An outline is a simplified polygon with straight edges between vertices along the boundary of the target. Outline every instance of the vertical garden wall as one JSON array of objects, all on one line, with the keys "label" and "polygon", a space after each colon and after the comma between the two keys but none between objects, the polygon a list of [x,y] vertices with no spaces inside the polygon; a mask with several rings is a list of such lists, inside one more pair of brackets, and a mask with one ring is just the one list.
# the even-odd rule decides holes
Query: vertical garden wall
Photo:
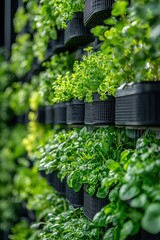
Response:
[{"label": "vertical garden wall", "polygon": [[0,80],[1,126],[0,145],[1,149],[0,200],[0,239],[23,240],[72,240],[86,239],[95,240],[160,240],[160,14],[160,3],[156,0],[60,0],[22,0],[17,10],[13,20],[16,39],[11,48],[10,60],[6,60],[4,49],[0,53]]}]

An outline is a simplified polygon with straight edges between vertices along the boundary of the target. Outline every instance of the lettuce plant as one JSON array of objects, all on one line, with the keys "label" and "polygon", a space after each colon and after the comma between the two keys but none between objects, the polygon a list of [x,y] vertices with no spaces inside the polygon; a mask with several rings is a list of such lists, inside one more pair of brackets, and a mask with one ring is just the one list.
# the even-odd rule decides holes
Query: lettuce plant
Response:
[{"label": "lettuce plant", "polygon": [[[158,13],[156,9],[158,9],[158,5],[156,0],[154,1],[149,0],[143,1],[138,0],[132,1],[129,7],[128,6],[129,1],[119,1],[119,0],[115,2],[112,13],[112,18],[107,20],[106,21],[107,27],[97,27],[92,31],[101,38],[100,39],[104,41],[102,48],[102,51],[113,56],[112,67],[114,73],[112,76],[112,70],[109,74],[109,80],[111,75],[113,83],[118,79],[120,83],[127,82],[160,81],[160,75],[158,66],[160,61],[158,40],[160,36],[158,29],[159,19]],[[110,83],[110,80],[107,84],[107,78],[104,87]],[[143,14],[145,10],[147,14]]]},{"label": "lettuce plant", "polygon": [[[142,137],[137,140],[136,149],[127,149],[123,151],[121,155],[120,164],[118,168],[112,169],[112,175],[109,175],[102,183],[103,187],[109,188],[111,186],[113,178],[117,180],[117,186],[110,191],[109,196],[110,203],[103,208],[94,218],[94,222],[100,226],[106,226],[107,230],[103,239],[127,239],[127,237],[137,234],[140,229],[140,227],[153,235],[160,231],[159,224],[160,211],[159,210],[159,182],[160,178],[159,173],[159,152],[160,140],[156,136],[154,132],[146,133]],[[119,172],[116,171],[119,167]]]}]

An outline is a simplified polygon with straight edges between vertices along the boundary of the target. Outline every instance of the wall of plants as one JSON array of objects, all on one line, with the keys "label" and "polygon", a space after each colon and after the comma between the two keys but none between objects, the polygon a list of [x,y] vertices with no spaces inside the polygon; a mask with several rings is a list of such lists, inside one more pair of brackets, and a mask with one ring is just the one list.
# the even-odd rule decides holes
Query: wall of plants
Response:
[{"label": "wall of plants", "polygon": [[0,87],[1,91],[0,98],[1,107],[0,126],[1,169],[0,180],[0,239],[5,240],[33,240],[37,239],[46,240],[80,240],[156,240],[160,239],[160,62],[160,3],[156,0],[57,0],[22,0],[14,18],[14,30],[17,34],[16,41],[12,44],[10,60],[6,60],[4,49],[0,50]]}]

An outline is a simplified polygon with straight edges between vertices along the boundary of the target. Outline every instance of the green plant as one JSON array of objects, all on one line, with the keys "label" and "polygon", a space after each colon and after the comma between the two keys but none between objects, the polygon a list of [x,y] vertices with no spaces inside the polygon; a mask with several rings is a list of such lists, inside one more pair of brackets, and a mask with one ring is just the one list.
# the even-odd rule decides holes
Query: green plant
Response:
[{"label": "green plant", "polygon": [[16,115],[19,115],[28,111],[29,107],[29,103],[28,100],[32,87],[31,85],[27,83],[23,84],[19,82],[14,82],[10,88],[11,92],[10,100],[9,104],[10,108],[14,111]]},{"label": "green plant", "polygon": [[71,20],[73,16],[74,13],[77,12],[83,11],[84,5],[84,1],[82,0],[73,0],[75,1],[68,0],[70,1],[64,0],[66,1],[60,0],[52,0],[52,3],[55,10],[55,14],[57,15],[56,24],[62,27],[62,28],[66,28],[66,25],[67,21]]},{"label": "green plant", "polygon": [[[160,231],[159,227],[160,222],[159,199],[159,183],[160,179],[159,172],[159,152],[160,140],[156,137],[154,132],[152,133],[147,133],[139,139],[137,140],[137,144],[135,150],[127,149],[122,152],[121,157],[121,176],[118,181],[118,185],[114,189],[110,191],[109,197],[110,203],[106,206],[95,216],[94,221],[99,226],[107,226],[108,229],[105,234],[104,239],[114,239],[121,240],[125,239],[129,236],[137,233],[141,227],[150,233],[155,234]],[[108,177],[103,184],[107,189],[110,185],[110,181],[112,178]],[[114,170],[114,175],[116,172]]]},{"label": "green plant", "polygon": [[[105,190],[100,187],[102,179],[108,176],[110,168],[116,169],[120,160],[120,155],[122,151],[127,147],[133,147],[133,141],[128,142],[128,138],[123,131],[118,130],[112,127],[104,128],[98,129],[90,133],[87,132],[87,139],[84,139],[83,146],[79,152],[77,149],[77,159],[75,158],[71,164],[70,174],[68,177],[67,181],[70,187],[73,187],[75,191],[78,191],[83,184],[85,184],[87,192],[91,195],[95,194],[99,197],[103,198],[107,196],[108,192],[107,187]],[[115,182],[112,182],[113,185],[117,183],[115,178]]]},{"label": "green plant", "polygon": [[81,100],[85,99],[88,103],[92,101],[92,94],[99,92],[101,99],[106,99],[107,95],[115,95],[116,88],[120,85],[119,79],[112,79],[113,74],[116,74],[118,69],[112,70],[113,63],[114,59],[105,54],[100,51],[94,53],[92,49],[93,48],[89,47],[85,50],[89,53],[83,56],[81,62],[75,60],[73,67],[73,72],[67,72],[66,75],[59,75],[57,79],[54,84],[55,94],[53,101],[57,102],[64,101],[68,101],[74,98]]},{"label": "green plant", "polygon": [[39,235],[42,240],[46,239],[46,237],[49,239],[61,240],[74,239],[72,240],[84,239],[89,240],[94,239],[99,240],[97,239],[102,239],[103,233],[102,229],[98,227],[97,227],[85,217],[84,217],[83,213],[81,209],[76,209],[70,208],[69,210],[60,214],[55,217],[52,216],[52,213],[50,216],[48,221],[47,221],[45,226],[43,230]]},{"label": "green plant", "polygon": [[[158,9],[157,1],[146,0],[142,1],[139,0],[135,1],[131,1],[131,4],[127,9],[128,1],[121,1],[119,0],[115,2],[112,13],[112,18],[107,20],[106,21],[107,27],[98,27],[93,30],[94,33],[99,36],[104,42],[102,49],[106,54],[111,54],[113,57],[113,62],[111,63],[113,72],[109,73],[109,80],[110,78],[110,73],[114,83],[117,79],[120,83],[127,82],[160,81],[160,74],[158,66],[160,61],[158,40],[160,36],[159,32],[157,27],[160,22],[157,9]],[[106,77],[106,82],[104,86],[109,84]],[[144,10],[148,14],[144,14]]]},{"label": "green plant", "polygon": [[24,7],[20,6],[22,7],[19,7],[15,15],[14,22],[14,29],[16,33],[20,33],[24,28],[27,24],[28,18],[27,14]]},{"label": "green plant", "polygon": [[128,164],[127,170],[125,175],[123,184],[120,189],[120,198],[123,200],[130,200],[130,205],[132,208],[139,209],[143,212],[143,216],[141,220],[142,227],[147,231],[154,234],[160,232],[160,206],[159,202],[160,190],[159,186],[160,180],[160,153],[159,149],[160,145],[160,139],[156,138],[154,133],[150,133],[145,136],[137,140],[136,150],[132,151],[124,152],[125,160]]},{"label": "green plant", "polygon": [[15,42],[12,46],[11,53],[11,69],[18,77],[22,77],[24,75],[30,70],[32,65],[33,59],[32,43],[30,38],[30,34],[21,34],[23,35],[18,35],[16,39],[16,44]]},{"label": "green plant", "polygon": [[9,239],[14,240],[20,240],[18,239],[25,240],[33,240],[38,239],[38,235],[39,231],[34,229],[30,228],[30,224],[28,223],[27,219],[23,219],[25,220],[22,220],[13,226],[11,230],[11,234],[9,235]]},{"label": "green plant", "polygon": [[[91,48],[89,47],[90,48],[86,49],[88,52],[88,56],[84,55],[81,62],[76,61],[73,68],[73,73],[71,77],[71,81],[73,86],[73,94],[74,98],[79,98],[77,99],[82,100],[85,98],[87,102],[93,101],[92,100],[92,93],[95,93],[100,91],[101,85],[106,77],[108,72],[108,63],[107,56],[100,51],[98,52],[93,52]],[[103,99],[107,98],[106,97],[106,91],[101,97]]]},{"label": "green plant", "polygon": [[25,135],[26,135],[27,131],[27,129],[23,126],[18,126],[20,125],[16,126],[17,127],[7,129],[3,129],[3,131],[1,131],[1,143],[0,145],[1,149],[0,164],[1,168],[0,181],[0,213],[1,211],[0,220],[0,229],[2,230],[6,230],[10,228],[12,224],[17,218],[16,212],[17,212],[19,207],[18,206],[16,202],[14,201],[13,190],[14,189],[13,178],[15,176],[17,169],[17,159],[21,157],[25,154],[25,150],[22,144],[22,140]]},{"label": "green plant", "polygon": [[0,73],[0,77],[1,81],[0,82],[0,104],[1,112],[0,116],[1,126],[3,130],[2,124],[4,124],[8,122],[8,121],[12,119],[12,115],[13,115],[11,111],[10,112],[9,104],[11,93],[9,86],[10,86],[15,79],[14,80],[14,75],[11,71],[10,64],[5,58],[5,54],[3,49],[0,49],[0,66],[1,64]]},{"label": "green plant", "polygon": [[75,129],[67,133],[61,132],[55,135],[50,140],[45,146],[46,147],[40,149],[41,153],[40,170],[44,170],[48,173],[54,170],[58,170],[58,174],[61,179],[68,177],[67,181],[70,187],[74,188],[75,191],[79,191],[83,184],[87,185],[86,186],[86,191],[92,196],[95,192],[100,197],[105,197],[108,192],[100,187],[101,180],[108,175],[110,165],[113,160],[113,165],[117,165],[115,161],[119,161],[120,155],[122,150],[127,146],[132,146],[132,141],[128,142],[128,139],[123,131],[119,131],[113,128],[109,128],[105,129],[103,128],[92,131],[87,131],[85,127],[81,130]]},{"label": "green plant", "polygon": [[[74,58],[73,54],[69,54],[68,52],[63,52],[65,53],[56,54],[52,57],[50,61],[44,63],[43,65],[45,69],[39,76],[39,82],[40,82],[38,91],[43,98],[45,103],[45,105],[51,105],[56,102],[59,102],[65,100],[61,97],[63,89],[64,89],[63,85],[65,81],[64,82],[65,75],[67,71],[72,71],[73,66]],[[58,80],[61,78],[62,81]],[[61,77],[58,76],[60,75]]]}]

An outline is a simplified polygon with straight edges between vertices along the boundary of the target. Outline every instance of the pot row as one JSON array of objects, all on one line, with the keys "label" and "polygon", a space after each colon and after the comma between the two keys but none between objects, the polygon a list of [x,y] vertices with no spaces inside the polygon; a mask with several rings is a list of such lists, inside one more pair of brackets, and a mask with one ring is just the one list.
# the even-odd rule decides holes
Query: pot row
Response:
[{"label": "pot row", "polygon": [[54,172],[48,175],[46,175],[48,181],[50,185],[52,185],[60,195],[65,196],[68,201],[72,206],[76,208],[79,207],[83,207],[84,215],[92,221],[96,213],[100,211],[108,202],[108,199],[106,198],[97,198],[95,195],[91,196],[84,190],[86,189],[82,187],[78,192],[76,192],[71,188],[68,185],[66,179],[61,182],[61,180],[57,177],[57,173],[55,170]]},{"label": "pot row", "polygon": [[107,125],[114,124],[118,126],[160,126],[160,82],[148,82],[144,83],[139,83],[121,87],[117,90],[115,98],[110,96],[105,100],[100,100],[100,94],[93,94],[93,102],[89,103],[83,101],[73,100],[71,102],[63,103],[58,103],[53,106],[47,106],[46,108],[40,107],[38,113],[38,121],[42,123],[53,124],[72,124]]},{"label": "pot row", "polygon": [[[76,192],[71,188],[67,185],[67,183],[66,179],[61,182],[59,178],[57,176],[57,172],[55,171],[49,175],[45,175],[50,185],[52,185],[60,195],[65,196],[67,200],[72,206],[76,208],[79,207],[83,207],[83,210],[84,214],[88,219],[93,220],[94,216],[98,212],[105,206],[110,202],[107,198],[99,198],[95,196],[97,195],[90,196],[85,190],[85,186],[83,189],[83,187],[77,192]],[[133,236],[127,238],[127,240],[159,240],[160,234],[151,234],[141,229],[138,233],[137,235]]]},{"label": "pot row", "polygon": [[115,114],[115,100],[113,97],[109,97],[106,101],[101,101],[98,94],[94,94],[94,99],[92,103],[87,103],[83,101],[75,100],[70,101],[72,102],[54,104],[54,106],[40,107],[38,111],[38,120],[40,123],[53,124],[82,124],[80,125],[87,124],[114,124]]},{"label": "pot row", "polygon": [[[84,3],[84,12],[76,12],[73,16],[72,20],[67,23],[67,27],[64,32],[64,37],[61,30],[60,32],[59,32],[57,41],[55,42],[53,40],[53,43],[60,42],[59,43],[57,48],[62,50],[63,44],[63,37],[64,39],[64,47],[69,47],[76,48],[82,46],[84,46],[88,44],[94,40],[94,36],[90,33],[90,29],[95,26],[104,24],[104,20],[110,17],[111,15],[112,5],[114,1],[115,0],[85,0]],[[54,44],[53,46],[53,51],[54,49]]]}]

